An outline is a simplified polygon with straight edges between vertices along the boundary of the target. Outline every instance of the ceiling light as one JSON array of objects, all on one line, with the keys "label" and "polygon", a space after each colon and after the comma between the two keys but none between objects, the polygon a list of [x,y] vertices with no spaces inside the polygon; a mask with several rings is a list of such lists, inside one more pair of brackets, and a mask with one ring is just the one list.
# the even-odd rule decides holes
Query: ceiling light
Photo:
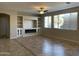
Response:
[{"label": "ceiling light", "polygon": [[43,14],[47,12],[49,10],[44,10],[44,8],[40,8],[39,13],[39,14]]},{"label": "ceiling light", "polygon": [[44,14],[44,11],[40,11],[40,14]]}]

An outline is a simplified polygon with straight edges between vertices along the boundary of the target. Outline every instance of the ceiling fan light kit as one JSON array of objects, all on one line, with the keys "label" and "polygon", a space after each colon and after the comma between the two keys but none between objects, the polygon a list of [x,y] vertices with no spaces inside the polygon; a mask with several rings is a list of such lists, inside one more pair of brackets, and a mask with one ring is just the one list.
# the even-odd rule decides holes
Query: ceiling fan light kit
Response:
[{"label": "ceiling fan light kit", "polygon": [[44,8],[40,8],[39,13],[39,14],[43,14],[49,10],[44,10]]},{"label": "ceiling fan light kit", "polygon": [[44,11],[40,11],[40,14],[44,14]]}]

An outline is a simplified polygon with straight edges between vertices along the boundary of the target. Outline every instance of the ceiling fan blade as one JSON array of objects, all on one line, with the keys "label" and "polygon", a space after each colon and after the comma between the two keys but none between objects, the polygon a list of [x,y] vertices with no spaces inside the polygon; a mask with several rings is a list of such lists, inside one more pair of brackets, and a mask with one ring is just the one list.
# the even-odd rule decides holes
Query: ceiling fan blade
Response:
[{"label": "ceiling fan blade", "polygon": [[37,11],[41,14],[47,13],[46,12],[49,10],[44,10],[44,8],[39,8],[41,9]]},{"label": "ceiling fan blade", "polygon": [[43,11],[45,12],[49,11],[47,10]]}]

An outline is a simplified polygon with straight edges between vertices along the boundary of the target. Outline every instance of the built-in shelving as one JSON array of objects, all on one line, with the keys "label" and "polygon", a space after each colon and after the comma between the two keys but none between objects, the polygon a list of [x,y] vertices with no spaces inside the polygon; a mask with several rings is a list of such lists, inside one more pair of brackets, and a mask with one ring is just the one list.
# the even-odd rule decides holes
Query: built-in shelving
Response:
[{"label": "built-in shelving", "polygon": [[22,36],[23,32],[23,17],[21,16],[17,16],[17,37],[18,37]]},{"label": "built-in shelving", "polygon": [[17,16],[17,28],[23,28],[23,17],[21,16]]},{"label": "built-in shelving", "polygon": [[33,26],[33,28],[37,28],[37,20],[32,20]]}]

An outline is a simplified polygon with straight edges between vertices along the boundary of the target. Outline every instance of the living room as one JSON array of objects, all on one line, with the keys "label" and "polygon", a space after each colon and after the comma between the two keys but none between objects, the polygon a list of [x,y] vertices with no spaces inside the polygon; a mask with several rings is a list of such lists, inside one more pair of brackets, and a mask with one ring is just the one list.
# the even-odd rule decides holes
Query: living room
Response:
[{"label": "living room", "polygon": [[0,53],[1,51],[0,55],[6,56],[10,55],[8,56],[78,56],[79,54],[78,50],[79,44],[79,19],[79,2],[0,2],[0,46],[1,44]]}]

